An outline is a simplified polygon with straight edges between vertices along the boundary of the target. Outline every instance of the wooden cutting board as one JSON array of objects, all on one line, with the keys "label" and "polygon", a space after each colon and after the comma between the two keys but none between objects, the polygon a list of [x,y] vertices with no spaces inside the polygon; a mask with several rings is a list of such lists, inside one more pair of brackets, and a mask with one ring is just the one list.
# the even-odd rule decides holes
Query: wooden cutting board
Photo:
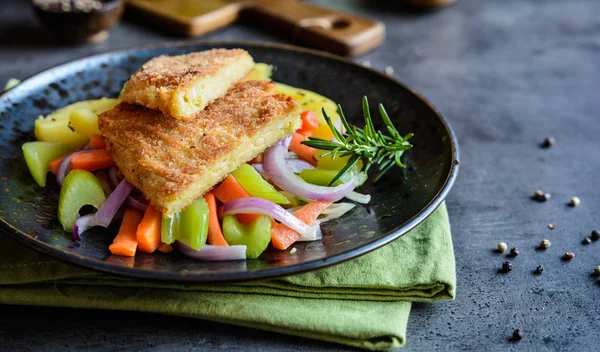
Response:
[{"label": "wooden cutting board", "polygon": [[381,22],[352,14],[332,10],[312,5],[295,0],[132,0],[127,0],[128,10],[177,35],[196,37],[228,25],[240,19],[246,23],[264,28],[288,37],[302,45],[346,56],[354,56],[363,54],[372,50],[381,44],[385,36],[385,27]]}]

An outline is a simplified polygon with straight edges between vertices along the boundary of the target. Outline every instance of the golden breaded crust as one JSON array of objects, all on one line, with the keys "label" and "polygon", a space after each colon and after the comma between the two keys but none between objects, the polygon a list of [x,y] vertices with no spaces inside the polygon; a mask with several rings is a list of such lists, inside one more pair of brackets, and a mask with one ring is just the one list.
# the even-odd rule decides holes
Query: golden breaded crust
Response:
[{"label": "golden breaded crust", "polygon": [[266,81],[248,81],[237,84],[222,97],[209,106],[189,122],[164,117],[162,113],[137,105],[122,103],[99,116],[99,127],[106,141],[107,148],[113,157],[116,164],[129,182],[136,186],[154,206],[168,216],[182,210],[221,181],[241,164],[250,160],[278,141],[291,134],[301,126],[300,108],[291,97],[273,93],[276,84]]},{"label": "golden breaded crust", "polygon": [[206,51],[174,56],[161,55],[148,61],[135,73],[128,79],[120,96],[121,100],[128,103],[142,105],[149,108],[162,111],[165,116],[173,117],[179,119],[190,119],[212,102],[226,93],[228,89],[247,75],[254,65],[254,61],[247,51],[240,49],[212,49]]}]

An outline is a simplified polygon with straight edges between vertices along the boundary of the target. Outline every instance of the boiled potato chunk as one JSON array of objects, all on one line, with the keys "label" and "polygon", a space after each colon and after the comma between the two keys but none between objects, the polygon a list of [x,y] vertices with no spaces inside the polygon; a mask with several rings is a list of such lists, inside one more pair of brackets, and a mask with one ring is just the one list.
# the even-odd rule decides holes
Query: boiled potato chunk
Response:
[{"label": "boiled potato chunk", "polygon": [[282,94],[292,97],[302,108],[302,110],[312,110],[319,119],[320,123],[320,126],[313,130],[313,137],[321,138],[327,140],[331,139],[333,135],[323,116],[322,109],[323,107],[335,125],[339,125],[339,117],[337,113],[337,105],[331,100],[321,95],[311,91],[276,82],[276,92]]},{"label": "boiled potato chunk", "polygon": [[256,63],[248,75],[244,80],[246,81],[251,80],[270,80],[274,69],[272,65],[270,65],[263,63]]},{"label": "boiled potato chunk", "polygon": [[89,139],[93,134],[101,135],[98,125],[98,115],[92,112],[91,110],[83,108],[83,109],[75,111],[70,115],[70,124],[77,134],[78,133]]},{"label": "boiled potato chunk", "polygon": [[[78,133],[70,123],[71,115],[82,110],[87,110],[96,115],[113,108],[118,103],[118,99],[101,98],[101,99],[82,101],[71,104],[53,112],[45,117],[40,116],[35,122],[35,127],[34,131],[37,140],[42,141],[60,142],[68,144],[71,148],[76,149],[83,147],[88,142],[89,138],[82,134]],[[90,129],[83,129],[87,131]]]},{"label": "boiled potato chunk", "polygon": [[[339,116],[337,112],[337,104],[331,100],[317,93],[307,90],[290,86],[282,83],[276,82],[276,89],[277,93],[283,94],[291,97],[301,106],[303,110],[312,110],[319,119],[321,125],[313,131],[313,136],[319,138],[328,140],[334,137],[324,119],[321,108],[325,108],[326,112],[331,118],[334,125],[341,125],[339,122]],[[245,80],[270,80],[273,73],[274,66],[263,63],[257,63],[253,68]]]}]

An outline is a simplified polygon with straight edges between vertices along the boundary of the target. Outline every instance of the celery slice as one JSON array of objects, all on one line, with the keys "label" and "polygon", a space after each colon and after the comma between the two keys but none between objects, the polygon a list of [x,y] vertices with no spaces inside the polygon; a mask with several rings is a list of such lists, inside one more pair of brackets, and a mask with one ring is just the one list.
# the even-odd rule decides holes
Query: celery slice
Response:
[{"label": "celery slice", "polygon": [[222,226],[223,234],[226,240],[229,245],[247,245],[246,254],[247,258],[257,259],[268,246],[271,240],[271,219],[269,216],[263,215],[258,216],[256,220],[249,224],[240,223],[234,215],[227,215],[223,217]]},{"label": "celery slice", "polygon": [[58,207],[58,218],[65,231],[72,232],[74,223],[78,216],[81,208],[86,205],[91,205],[98,210],[105,200],[105,194],[100,182],[93,173],[85,170],[76,169],[69,172],[66,177],[61,188]]},{"label": "celery slice", "polygon": [[63,155],[67,154],[70,150],[69,146],[63,143],[57,142],[46,142],[36,141],[34,142],[27,142],[22,145],[22,150],[26,163],[31,174],[39,186],[45,187],[46,183],[46,176],[49,170],[48,166],[49,162],[58,158]]},{"label": "celery slice", "polygon": [[194,250],[200,250],[206,243],[208,231],[209,217],[208,205],[204,198],[200,198],[181,212],[174,214],[172,218],[167,218],[163,217],[161,227],[161,238],[162,242],[171,244],[178,240]]},{"label": "celery slice", "polygon": [[254,197],[261,198],[280,204],[289,204],[290,202],[287,198],[280,193],[270,184],[265,180],[262,177],[253,167],[247,164],[241,164],[232,174],[238,183],[249,193]]}]

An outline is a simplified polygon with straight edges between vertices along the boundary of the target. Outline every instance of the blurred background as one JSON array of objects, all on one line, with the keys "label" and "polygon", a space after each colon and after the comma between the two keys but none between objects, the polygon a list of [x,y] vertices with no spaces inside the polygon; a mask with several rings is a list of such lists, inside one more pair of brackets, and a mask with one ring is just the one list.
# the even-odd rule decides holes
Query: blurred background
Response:
[{"label": "blurred background", "polygon": [[[389,28],[384,22],[389,19],[406,19],[402,22],[408,29],[413,19],[441,11],[457,0],[418,0],[384,1],[351,0],[341,1],[254,0],[248,1],[214,0],[3,0],[4,13],[0,27],[0,63],[15,77],[22,78],[35,72],[75,57],[128,46],[178,40],[243,40],[284,42],[327,51],[347,57],[361,57],[381,48],[389,37],[410,33],[401,28]],[[51,57],[38,56],[51,51]],[[26,66],[29,72],[21,72]],[[23,60],[30,63],[24,67]]]}]

